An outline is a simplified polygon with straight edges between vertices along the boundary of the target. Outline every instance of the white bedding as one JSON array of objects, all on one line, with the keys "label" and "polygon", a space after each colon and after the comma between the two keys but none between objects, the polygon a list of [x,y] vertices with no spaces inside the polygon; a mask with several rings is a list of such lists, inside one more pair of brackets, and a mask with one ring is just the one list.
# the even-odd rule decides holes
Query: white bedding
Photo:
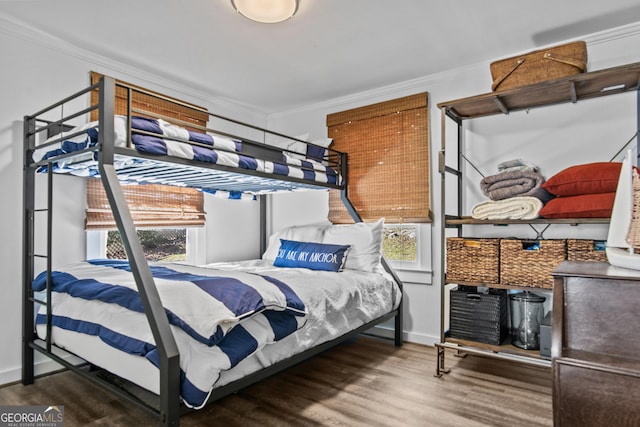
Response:
[{"label": "white bedding", "polygon": [[[230,369],[214,346],[210,347],[190,338],[178,328],[172,327],[180,352],[181,369],[197,373],[191,380],[200,388],[207,390],[226,384],[314,346],[333,339],[389,312],[398,306],[401,296],[399,289],[389,274],[382,271],[373,273],[360,271],[348,270],[337,273],[294,268],[275,268],[269,260],[252,260],[233,263],[217,263],[204,266],[208,269],[241,270],[270,276],[288,284],[304,303],[308,313],[304,327],[277,342],[266,345]],[[96,337],[53,327],[52,336],[54,343],[89,361],[136,383],[154,392],[158,392],[158,369],[145,358],[121,352]],[[44,325],[39,325],[36,330],[42,339],[46,334]],[[79,305],[84,302],[75,300],[66,303]],[[76,310],[89,307],[85,305],[67,309]],[[62,309],[54,305],[54,312]]]}]

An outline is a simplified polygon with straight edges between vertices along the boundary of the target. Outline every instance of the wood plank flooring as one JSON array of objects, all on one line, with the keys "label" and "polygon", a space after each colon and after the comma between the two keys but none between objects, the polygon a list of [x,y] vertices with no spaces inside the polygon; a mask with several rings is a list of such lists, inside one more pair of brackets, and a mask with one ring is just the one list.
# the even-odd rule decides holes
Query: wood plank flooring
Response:
[{"label": "wood plank flooring", "polygon": [[[181,419],[181,426],[364,426],[475,427],[552,426],[551,377],[550,369],[469,355],[463,359],[447,351],[447,365],[452,371],[440,378],[434,378],[436,351],[433,347],[407,343],[398,349],[388,341],[362,336],[345,343],[289,370],[245,389],[238,393],[213,403],[203,409],[185,414]],[[0,388],[0,405],[65,405],[65,427],[82,426],[150,426],[158,424],[153,416],[71,372],[63,372],[37,379],[35,384],[26,387],[16,384]]]}]

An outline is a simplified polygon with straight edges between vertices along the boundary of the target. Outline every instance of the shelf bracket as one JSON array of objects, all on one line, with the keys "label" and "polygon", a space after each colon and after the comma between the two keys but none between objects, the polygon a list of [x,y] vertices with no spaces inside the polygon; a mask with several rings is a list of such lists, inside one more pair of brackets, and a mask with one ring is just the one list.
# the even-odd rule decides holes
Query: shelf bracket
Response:
[{"label": "shelf bracket", "polygon": [[485,178],[485,176],[471,160],[467,158],[464,154],[460,153],[461,158],[465,160],[482,178]]},{"label": "shelf bracket", "polygon": [[505,114],[509,114],[509,110],[506,106],[498,96],[497,95],[494,99],[494,102],[500,111]]},{"label": "shelf bracket", "polygon": [[533,226],[533,224],[528,224],[536,233],[536,240],[544,239],[543,235],[545,231],[549,228],[551,224],[548,224],[540,231]]},{"label": "shelf bracket", "polygon": [[569,86],[571,101],[572,103],[576,103],[578,101],[577,97],[576,86],[575,81],[571,81]]}]

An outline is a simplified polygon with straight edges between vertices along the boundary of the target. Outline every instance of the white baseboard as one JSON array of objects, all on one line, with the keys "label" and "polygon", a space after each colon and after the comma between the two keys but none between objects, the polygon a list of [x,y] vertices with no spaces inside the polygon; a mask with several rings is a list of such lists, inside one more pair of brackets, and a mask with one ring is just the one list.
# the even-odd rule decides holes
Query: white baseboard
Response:
[{"label": "white baseboard", "polygon": [[[436,343],[440,341],[439,337],[432,336],[418,333],[403,331],[403,337],[404,341],[419,344],[432,346]],[[373,335],[380,336],[385,338],[394,339],[394,331],[392,327],[381,325],[377,325],[368,330],[367,332]]]},{"label": "white baseboard", "polygon": [[[36,353],[36,360],[34,364],[34,372],[36,376],[42,375],[64,369],[64,367],[58,363],[50,359]],[[0,373],[0,386],[12,384],[20,382],[22,378],[22,367],[15,367],[17,368],[6,370]],[[85,363],[83,360],[68,354],[60,354],[59,356],[70,363],[77,364]]]}]

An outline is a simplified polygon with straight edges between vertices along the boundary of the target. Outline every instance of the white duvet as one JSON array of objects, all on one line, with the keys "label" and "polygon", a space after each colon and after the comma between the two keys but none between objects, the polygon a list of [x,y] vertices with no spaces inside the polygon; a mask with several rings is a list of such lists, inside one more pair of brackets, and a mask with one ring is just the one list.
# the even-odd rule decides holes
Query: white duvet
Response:
[{"label": "white duvet", "polygon": [[[239,270],[267,275],[287,283],[305,304],[308,313],[305,325],[299,330],[275,343],[267,344],[231,369],[228,360],[215,345],[210,347],[191,338],[179,328],[172,327],[180,353],[180,368],[189,375],[189,381],[198,389],[209,392],[216,387],[229,383],[246,375],[324,342],[329,341],[385,314],[397,307],[401,298],[399,288],[388,273],[347,270],[337,273],[294,268],[275,268],[270,261],[252,260],[232,263],[217,263],[201,266],[208,269]],[[156,367],[146,358],[120,352],[98,338],[59,328],[53,326],[52,337],[55,344],[68,350],[82,358],[98,365],[158,393]],[[68,297],[65,308],[55,306],[59,301],[54,300],[54,313],[58,310],[67,310],[73,312],[91,309],[87,302]],[[41,338],[45,338],[46,332],[44,325],[39,325],[36,330]],[[136,328],[148,328],[148,325],[137,325]],[[203,407],[203,403],[190,406]],[[263,321],[259,316],[256,322]]]}]

